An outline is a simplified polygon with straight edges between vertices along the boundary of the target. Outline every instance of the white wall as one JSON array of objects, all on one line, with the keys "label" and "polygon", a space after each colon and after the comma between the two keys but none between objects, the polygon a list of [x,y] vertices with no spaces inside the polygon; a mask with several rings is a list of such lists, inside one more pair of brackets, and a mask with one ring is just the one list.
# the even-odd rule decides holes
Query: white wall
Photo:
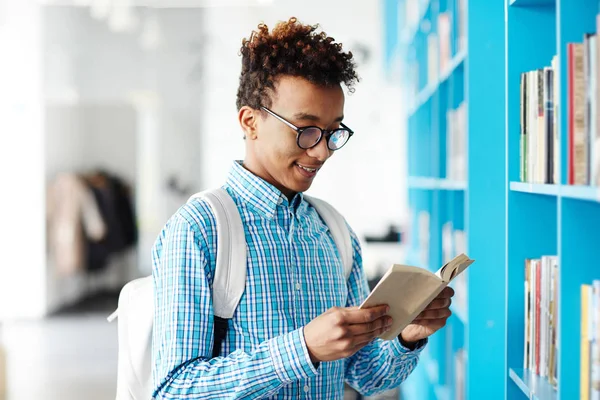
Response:
[{"label": "white wall", "polygon": [[[244,144],[236,116],[235,99],[241,65],[239,50],[242,38],[247,37],[260,21],[272,28],[275,22],[295,16],[305,23],[319,23],[326,32],[358,56],[360,81],[356,86],[356,92],[346,97],[345,122],[357,132],[347,146],[328,161],[328,165],[321,171],[310,192],[331,201],[346,217],[358,233],[382,233],[390,222],[398,224],[405,220],[406,199],[405,192],[405,167],[404,128],[401,119],[401,98],[399,88],[384,80],[382,47],[383,39],[382,17],[379,1],[326,1],[306,0],[301,3],[285,0],[278,0],[274,6],[242,8],[206,8],[204,23],[206,42],[204,77],[206,99],[202,121],[202,182],[209,187],[221,184],[226,175],[232,159],[244,157]],[[359,50],[365,46],[369,52],[368,60],[363,60]]]},{"label": "white wall", "polygon": [[45,310],[45,267],[44,194],[44,151],[42,85],[42,74],[40,14],[33,0],[0,0],[0,180],[1,184],[0,195],[0,275],[0,319],[12,317],[34,317],[42,315]]}]

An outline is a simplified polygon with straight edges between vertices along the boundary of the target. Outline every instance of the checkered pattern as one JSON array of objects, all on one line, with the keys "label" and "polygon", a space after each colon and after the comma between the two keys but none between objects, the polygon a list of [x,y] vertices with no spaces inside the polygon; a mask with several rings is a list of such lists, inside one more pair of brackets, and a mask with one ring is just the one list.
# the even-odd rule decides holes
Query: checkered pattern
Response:
[{"label": "checkered pattern", "polygon": [[153,249],[153,272],[156,296],[153,347],[155,398],[180,399],[247,399],[252,398],[295,399],[342,399],[344,380],[363,393],[371,394],[398,386],[416,366],[421,348],[410,352],[396,340],[387,342],[376,340],[348,359],[321,363],[317,370],[312,364],[304,341],[303,326],[331,307],[357,306],[367,296],[368,288],[362,267],[360,247],[357,237],[353,232],[354,264],[350,278],[346,280],[338,251],[326,226],[312,207],[298,194],[290,201],[277,189],[249,172],[236,162],[233,166],[225,187],[236,203],[244,224],[247,243],[247,277],[245,291],[229,327],[218,358],[211,359],[213,338],[213,313],[211,294],[217,244],[214,216],[206,202],[196,199],[185,205],[170,219],[159,236]]}]

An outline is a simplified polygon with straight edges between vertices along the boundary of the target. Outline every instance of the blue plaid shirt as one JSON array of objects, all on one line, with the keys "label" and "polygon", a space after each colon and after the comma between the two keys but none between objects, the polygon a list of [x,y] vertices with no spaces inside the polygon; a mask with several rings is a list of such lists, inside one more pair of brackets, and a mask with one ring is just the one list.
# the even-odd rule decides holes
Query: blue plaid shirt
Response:
[{"label": "blue plaid shirt", "polygon": [[204,201],[196,199],[183,206],[167,223],[153,247],[153,272],[155,288],[155,312],[153,336],[154,398],[200,399],[243,399],[254,398],[295,399],[342,399],[344,380],[366,395],[396,387],[407,378],[416,365],[421,348],[411,351],[401,345],[397,339],[388,342],[376,339],[350,358],[320,364],[317,369],[311,362],[303,336],[303,326],[332,307],[357,306],[367,297],[368,288],[362,265],[360,244],[353,231],[354,262],[351,276],[346,280],[339,254],[327,227],[313,208],[298,194],[290,202],[278,189],[257,177],[235,162],[224,187],[235,201],[244,224],[247,243],[247,278],[245,292],[232,319],[219,357],[211,359],[213,338],[213,312],[211,294],[217,243],[215,220],[210,208]]}]

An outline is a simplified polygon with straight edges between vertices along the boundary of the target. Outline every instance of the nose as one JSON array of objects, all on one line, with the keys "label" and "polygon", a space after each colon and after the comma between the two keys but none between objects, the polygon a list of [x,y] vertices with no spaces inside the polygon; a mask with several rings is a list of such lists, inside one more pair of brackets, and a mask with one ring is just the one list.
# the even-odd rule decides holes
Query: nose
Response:
[{"label": "nose", "polygon": [[320,141],[317,145],[311,148],[306,150],[309,156],[318,160],[323,163],[331,156],[333,152],[328,148],[327,143],[327,139],[324,135]]}]

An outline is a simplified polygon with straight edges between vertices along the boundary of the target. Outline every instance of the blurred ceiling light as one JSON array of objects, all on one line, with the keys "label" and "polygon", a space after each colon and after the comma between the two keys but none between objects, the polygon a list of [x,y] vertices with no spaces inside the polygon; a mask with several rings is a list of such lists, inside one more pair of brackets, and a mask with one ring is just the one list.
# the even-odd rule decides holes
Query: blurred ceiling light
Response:
[{"label": "blurred ceiling light", "polygon": [[141,34],[140,39],[140,43],[143,49],[149,51],[155,50],[161,46],[164,42],[164,38],[162,32],[158,19],[155,13],[149,12],[146,16],[143,21]]},{"label": "blurred ceiling light", "polygon": [[107,18],[110,12],[111,8],[111,0],[92,0],[90,7],[90,14],[94,19],[99,20],[103,20]]},{"label": "blurred ceiling light", "polygon": [[138,22],[131,0],[120,0],[115,4],[114,4],[110,12],[108,20],[108,25],[111,30],[115,32],[130,32],[137,28]]}]

